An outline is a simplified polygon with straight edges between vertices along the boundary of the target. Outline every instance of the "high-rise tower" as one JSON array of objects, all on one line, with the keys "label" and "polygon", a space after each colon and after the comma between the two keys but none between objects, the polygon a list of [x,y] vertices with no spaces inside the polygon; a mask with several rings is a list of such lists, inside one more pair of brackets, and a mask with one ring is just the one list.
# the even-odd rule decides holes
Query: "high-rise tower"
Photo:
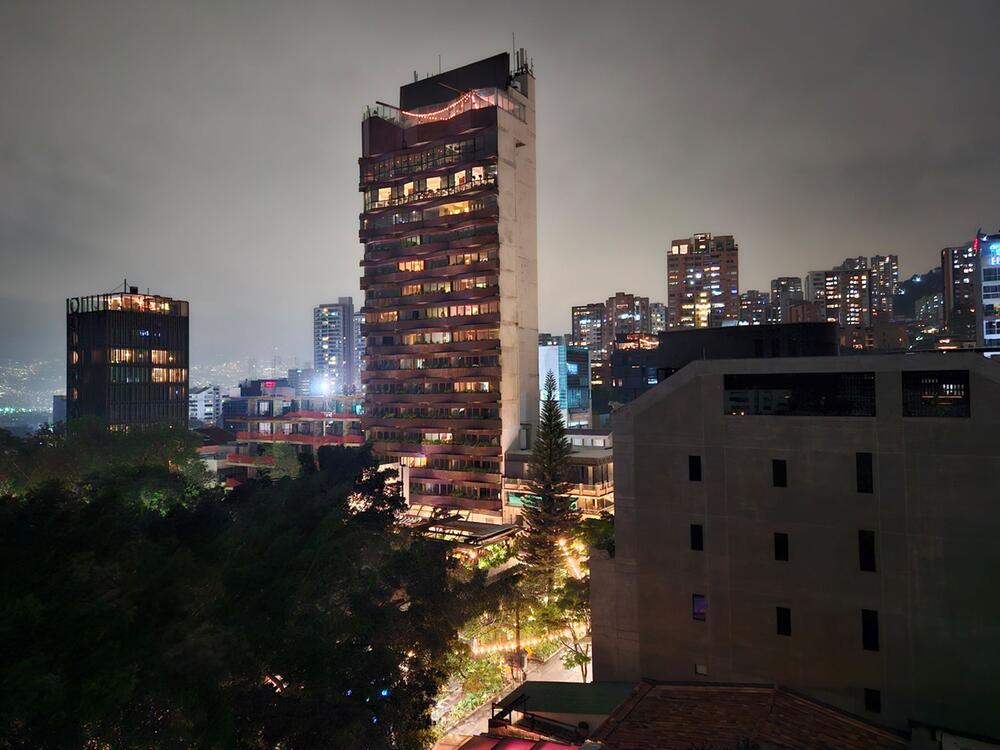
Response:
[{"label": "high-rise tower", "polygon": [[977,249],[972,242],[964,245],[945,248],[941,250],[943,281],[945,327],[952,336],[965,341],[972,341],[976,339],[976,323],[977,313],[976,284],[979,268]]},{"label": "high-rise tower", "polygon": [[720,326],[724,321],[738,321],[740,317],[738,246],[732,236],[715,236],[708,234],[697,234],[690,238],[674,240],[668,250],[667,261],[667,328],[699,328]]},{"label": "high-rise tower", "polygon": [[365,199],[359,236],[364,246],[362,287],[365,293],[365,427],[377,453],[410,466],[410,501],[414,505],[451,507],[475,511],[480,518],[499,520],[504,451],[528,446],[538,413],[536,192],[535,177],[535,79],[522,49],[512,70],[507,52],[400,87],[399,108],[380,103],[368,109],[363,119],[359,183]]},{"label": "high-rise tower", "polygon": [[113,430],[128,430],[158,425],[186,428],[188,416],[188,366],[189,346],[188,303],[167,297],[140,293],[138,287],[124,285],[124,291],[71,298],[67,300],[67,417],[69,421],[82,417],[95,418]]},{"label": "high-rise tower", "polygon": [[592,359],[597,360],[606,359],[610,338],[613,342],[605,326],[607,309],[605,303],[592,303],[587,305],[573,306],[571,310],[572,322],[572,341],[574,345],[585,346],[590,350]]},{"label": "high-rise tower", "polygon": [[899,280],[898,255],[873,255],[870,260],[870,282],[871,317],[886,321],[893,319],[893,297],[898,292]]},{"label": "high-rise tower", "polygon": [[321,377],[327,380],[334,393],[342,393],[353,388],[355,380],[354,312],[353,299],[349,297],[339,297],[338,302],[320,305],[314,308],[313,334],[314,342],[314,368]]},{"label": "high-rise tower", "polygon": [[791,303],[803,300],[803,286],[801,277],[779,277],[771,280],[771,302],[774,309],[774,315],[776,322],[783,323],[789,322],[789,310]]}]

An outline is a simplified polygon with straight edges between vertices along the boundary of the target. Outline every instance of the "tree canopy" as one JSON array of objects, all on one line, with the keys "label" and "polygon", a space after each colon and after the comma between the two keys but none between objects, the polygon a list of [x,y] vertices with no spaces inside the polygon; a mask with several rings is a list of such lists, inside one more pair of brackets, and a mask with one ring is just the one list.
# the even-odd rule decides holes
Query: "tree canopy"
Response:
[{"label": "tree canopy", "polygon": [[555,375],[549,370],[545,382],[545,397],[542,404],[538,433],[532,448],[532,456],[528,466],[528,480],[534,497],[524,503],[523,514],[526,530],[520,542],[519,556],[527,565],[532,576],[543,582],[551,590],[557,570],[562,567],[563,554],[560,547],[560,541],[565,542],[574,532],[577,515],[569,492],[568,461],[572,451],[556,392]]},{"label": "tree canopy", "polygon": [[[430,710],[444,680],[459,628],[484,606],[482,574],[458,569],[443,544],[413,536],[396,524],[404,503],[389,475],[379,471],[369,449],[322,448],[317,471],[275,481],[249,482],[229,495],[207,490],[174,491],[180,467],[156,469],[170,447],[147,448],[156,460],[87,457],[84,445],[19,446],[7,438],[8,469],[31,454],[48,465],[58,461],[45,450],[59,451],[65,477],[41,471],[0,500],[0,562],[4,574],[0,604],[0,674],[7,688],[0,699],[0,748],[373,748],[423,748],[431,736]],[[140,489],[161,493],[158,503],[149,503]]]}]

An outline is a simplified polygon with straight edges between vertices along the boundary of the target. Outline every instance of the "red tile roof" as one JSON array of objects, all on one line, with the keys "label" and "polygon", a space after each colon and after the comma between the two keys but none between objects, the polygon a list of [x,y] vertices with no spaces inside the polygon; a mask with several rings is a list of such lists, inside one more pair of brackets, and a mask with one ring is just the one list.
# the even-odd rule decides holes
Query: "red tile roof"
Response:
[{"label": "red tile roof", "polygon": [[764,743],[776,750],[811,748],[833,750],[901,750],[908,745],[903,735],[872,725],[859,718],[777,687],[758,685],[662,684],[644,681],[592,736],[606,750],[690,750],[694,747],[727,750],[738,747],[741,741]]}]

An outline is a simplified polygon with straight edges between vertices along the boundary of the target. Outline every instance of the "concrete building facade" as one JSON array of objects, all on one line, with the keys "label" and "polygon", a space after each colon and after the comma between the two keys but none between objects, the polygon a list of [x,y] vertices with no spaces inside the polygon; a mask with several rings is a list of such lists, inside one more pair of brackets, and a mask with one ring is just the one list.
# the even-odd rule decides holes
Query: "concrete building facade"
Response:
[{"label": "concrete building facade", "polygon": [[67,323],[66,418],[70,421],[84,417],[96,419],[115,432],[158,426],[186,428],[188,416],[189,302],[158,295],[140,293],[138,288],[125,282],[123,291],[70,298],[66,301]]},{"label": "concrete building facade", "polygon": [[809,302],[816,302],[824,300],[825,288],[826,271],[811,271],[806,274],[804,287],[803,289],[804,299]]},{"label": "concrete building facade", "polygon": [[650,302],[649,308],[650,312],[650,333],[655,334],[665,331],[667,326],[666,304],[657,302]]},{"label": "concrete building facade", "polygon": [[364,244],[363,277],[366,349],[364,426],[379,456],[410,466],[410,501],[428,512],[437,506],[466,510],[488,520],[500,520],[503,452],[529,444],[538,413],[538,380],[535,79],[522,49],[512,69],[510,55],[504,53],[400,87],[398,108],[380,103],[367,109],[362,125],[361,189],[365,199],[359,235]]},{"label": "concrete building facade", "polygon": [[974,242],[974,248],[976,252],[976,295],[977,303],[976,316],[977,346],[994,350],[1000,348],[1000,233],[991,235],[979,232]]},{"label": "concrete building facade", "polygon": [[1000,511],[994,499],[1000,459],[994,440],[1000,426],[1000,364],[973,353],[921,354],[695,362],[613,415],[616,486],[616,556],[600,554],[591,559],[595,681],[652,680],[775,683],[881,724],[907,730],[913,722],[973,735],[1000,737],[1000,647],[1000,598],[994,595],[996,573],[1000,568]]},{"label": "concrete building facade", "polygon": [[721,326],[725,321],[738,321],[740,316],[738,246],[733,236],[703,233],[684,239],[674,240],[667,251],[667,328],[701,328]]},{"label": "concrete building facade", "polygon": [[772,316],[771,297],[769,293],[756,290],[748,290],[740,294],[740,322],[749,325],[764,325],[769,323]]},{"label": "concrete building facade", "polygon": [[774,318],[772,322],[781,323],[789,323],[789,308],[792,303],[803,300],[803,285],[801,277],[779,277],[771,281],[771,299],[774,310]]},{"label": "concrete building facade", "polygon": [[650,333],[651,326],[649,298],[623,292],[616,292],[615,296],[608,298],[605,304],[606,315],[604,329],[606,339],[610,344],[614,344],[620,336],[638,333]]},{"label": "concrete building facade", "polygon": [[976,285],[979,267],[976,248],[970,243],[963,245],[943,248],[941,252],[941,267],[943,278],[943,284],[945,327],[952,336],[962,341],[974,341],[976,337],[977,302]]},{"label": "concrete building facade", "polygon": [[565,337],[546,334],[540,334],[538,352],[538,368],[541,387],[539,409],[541,410],[545,394],[545,382],[548,372],[552,372],[556,381],[556,395],[566,426],[570,428],[586,428],[591,426],[591,403],[590,352],[586,347],[567,345]]},{"label": "concrete building facade", "polygon": [[893,301],[899,286],[898,255],[888,255],[875,255],[870,258],[870,276],[869,285],[870,291],[871,313],[872,318],[884,322],[888,322],[894,319]]},{"label": "concrete building facade", "polygon": [[221,422],[222,414],[222,394],[220,385],[209,385],[189,389],[189,411],[188,415],[189,425],[214,426]]},{"label": "concrete building facade", "polygon": [[571,307],[571,318],[572,332],[569,344],[587,347],[591,353],[593,361],[606,359],[609,345],[614,339],[605,329],[606,317],[606,305],[602,303],[593,303],[585,305]]},{"label": "concrete building facade", "polygon": [[314,368],[321,377],[326,379],[332,392],[341,393],[353,386],[355,380],[354,311],[353,299],[349,297],[340,297],[337,302],[320,305],[314,308],[313,325]]}]

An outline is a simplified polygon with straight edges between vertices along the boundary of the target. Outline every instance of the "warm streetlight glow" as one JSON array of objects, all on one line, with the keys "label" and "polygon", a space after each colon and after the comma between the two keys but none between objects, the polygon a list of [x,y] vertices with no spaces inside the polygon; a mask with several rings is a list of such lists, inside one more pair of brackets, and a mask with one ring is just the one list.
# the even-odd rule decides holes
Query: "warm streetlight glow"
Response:
[{"label": "warm streetlight glow", "polygon": [[559,539],[558,544],[564,556],[569,573],[576,579],[580,579],[584,577],[583,572],[576,558],[572,553],[573,549],[573,545],[567,543],[566,539]]}]

